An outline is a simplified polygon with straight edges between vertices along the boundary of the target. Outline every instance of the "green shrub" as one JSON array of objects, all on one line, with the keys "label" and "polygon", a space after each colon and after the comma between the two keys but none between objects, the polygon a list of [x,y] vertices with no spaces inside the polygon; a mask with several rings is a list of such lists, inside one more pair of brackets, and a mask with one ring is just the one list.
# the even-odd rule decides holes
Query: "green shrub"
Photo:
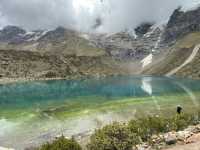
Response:
[{"label": "green shrub", "polygon": [[188,126],[190,125],[194,125],[199,123],[199,119],[200,113],[196,114],[186,114],[176,115],[172,117],[167,118],[162,116],[150,116],[145,118],[141,118],[136,120],[132,120],[130,121],[126,124],[114,123],[96,131],[91,137],[90,142],[87,146],[88,150],[127,150],[131,149],[134,145],[140,144],[142,142],[150,142],[152,135],[156,135],[156,134],[169,132],[173,130],[176,131],[182,130]]},{"label": "green shrub", "polygon": [[167,132],[168,130],[167,126],[168,122],[167,119],[157,116],[153,117],[149,117],[141,119],[135,120],[133,120],[128,123],[128,128],[132,131],[130,132],[136,133],[138,137],[144,141],[147,141],[153,134],[157,134],[163,132]]},{"label": "green shrub", "polygon": [[40,150],[82,150],[81,146],[73,139],[67,139],[63,136],[59,137],[61,138],[58,138],[51,143],[47,143],[43,145],[39,148],[37,149]]},{"label": "green shrub", "polygon": [[198,117],[199,119],[198,115],[192,114],[180,114],[182,115],[177,115],[171,118],[171,130],[173,130],[177,131],[182,130],[188,126],[189,125],[194,125],[198,123]]},{"label": "green shrub", "polygon": [[125,124],[116,123],[112,123],[114,124],[106,126],[102,129],[98,130],[96,130],[95,134],[91,136],[91,141],[87,146],[88,150],[131,150],[133,146],[134,145],[140,142],[139,141],[139,140],[135,133],[133,133],[127,128]]}]

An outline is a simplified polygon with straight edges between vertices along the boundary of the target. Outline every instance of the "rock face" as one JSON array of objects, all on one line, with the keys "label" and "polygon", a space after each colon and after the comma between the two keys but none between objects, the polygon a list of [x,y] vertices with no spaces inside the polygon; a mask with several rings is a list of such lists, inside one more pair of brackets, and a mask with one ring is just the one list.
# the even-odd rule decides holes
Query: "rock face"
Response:
[{"label": "rock face", "polygon": [[19,42],[23,41],[23,39],[22,35],[26,33],[26,31],[18,27],[14,26],[7,26],[1,31],[0,32],[0,41],[5,42]]},{"label": "rock face", "polygon": [[152,23],[142,23],[142,24],[138,26],[135,30],[136,35],[141,36],[142,36],[148,32],[153,25]]},{"label": "rock face", "polygon": [[176,9],[170,18],[170,19],[165,30],[165,32],[163,35],[163,42],[167,42],[168,43],[173,41],[184,36],[185,35],[192,32],[199,31],[200,31],[200,6],[198,9],[185,12],[180,8]]},{"label": "rock face", "polygon": [[141,60],[152,52],[159,51],[160,45],[159,46],[161,36],[163,31],[163,28],[159,26],[152,26],[144,24],[137,28],[137,32],[139,36],[135,34],[133,30],[128,30],[121,32],[109,35],[100,35],[102,36],[97,35],[92,37],[92,40],[93,44],[100,48],[105,49],[108,55],[117,59],[124,60],[132,59],[135,60]]}]

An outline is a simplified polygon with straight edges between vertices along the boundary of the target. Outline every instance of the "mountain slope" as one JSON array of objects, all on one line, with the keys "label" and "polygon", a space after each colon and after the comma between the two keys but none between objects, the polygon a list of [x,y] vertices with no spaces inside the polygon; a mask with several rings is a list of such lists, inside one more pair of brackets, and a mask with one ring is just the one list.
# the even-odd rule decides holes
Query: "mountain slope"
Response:
[{"label": "mountain slope", "polygon": [[100,56],[105,55],[105,50],[97,48],[88,41],[80,36],[81,33],[63,28],[64,27],[59,27],[54,30],[50,31],[37,31],[27,32],[24,30],[18,27],[12,26],[7,26],[1,31],[0,32],[0,49],[4,50],[8,50],[12,49],[13,50],[32,51],[36,51],[42,53],[50,53],[54,55],[60,54],[81,56]]},{"label": "mountain slope", "polygon": [[79,78],[83,76],[97,76],[113,75],[118,74],[123,72],[117,67],[117,62],[113,59],[107,56],[106,51],[102,49],[96,47],[87,39],[82,37],[81,33],[80,33],[60,27],[54,30],[50,31],[38,31],[28,32],[18,27],[12,26],[8,26],[3,29],[0,33],[0,77],[3,78],[7,77],[8,78]]},{"label": "mountain slope", "polygon": [[[144,71],[143,72],[143,73],[148,74],[161,75],[165,75],[169,74],[172,70],[182,65],[191,55],[193,51],[195,46],[200,44],[200,32],[195,32],[197,33],[192,33],[188,35],[187,35],[183,38],[178,40],[175,45],[172,46],[165,51],[167,51],[166,54],[163,55],[161,60],[150,66],[149,67],[149,68]],[[200,78],[200,55],[200,51],[198,51],[194,57],[194,59],[174,74],[171,74],[181,77],[188,77],[198,79]]]},{"label": "mountain slope", "polygon": [[0,50],[0,77],[3,78],[33,78],[31,79],[40,78],[79,78],[85,76],[93,76],[97,77],[101,76],[118,74],[121,72],[116,66],[116,62],[106,57],[95,57],[79,56],[81,57],[67,55],[63,56],[43,54],[36,52],[25,51],[7,50]]},{"label": "mountain slope", "polygon": [[[200,8],[186,12],[183,12],[180,8],[176,10],[175,10],[170,19],[166,27],[162,37],[162,43],[167,43],[168,46],[163,50],[164,52],[155,57],[153,63],[143,70],[142,74],[164,75],[171,75],[181,77],[186,77],[198,79],[200,78],[200,51],[196,49],[194,49],[196,46],[200,44],[200,19],[199,21],[200,15]],[[193,19],[196,18],[198,19]],[[190,61],[188,60],[191,59]]]}]

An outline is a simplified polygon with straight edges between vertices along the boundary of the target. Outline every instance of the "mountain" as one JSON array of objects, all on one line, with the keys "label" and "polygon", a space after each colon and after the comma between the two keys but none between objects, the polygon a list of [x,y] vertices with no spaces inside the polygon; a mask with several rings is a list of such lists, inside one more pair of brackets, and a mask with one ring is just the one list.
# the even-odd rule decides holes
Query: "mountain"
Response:
[{"label": "mountain", "polygon": [[167,45],[163,51],[165,52],[154,57],[154,62],[145,69],[142,73],[148,74],[161,75],[165,75],[169,76],[173,75],[181,77],[186,77],[198,79],[200,78],[200,52],[199,48],[200,40],[200,8],[199,8],[185,12],[180,8],[179,8],[174,11],[168,23],[162,36],[162,43],[168,44]]},{"label": "mountain", "polygon": [[95,47],[87,40],[81,37],[80,38],[80,33],[60,27],[59,27],[54,30],[50,31],[37,31],[27,32],[24,30],[18,27],[12,26],[7,26],[1,31],[0,32],[0,49],[7,50],[11,49],[13,50],[32,51],[36,51],[42,53],[61,54],[59,55],[64,54],[82,56],[92,55],[96,56],[96,55],[100,56],[105,54],[106,53],[102,50]]},{"label": "mountain", "polygon": [[198,46],[200,43],[200,8],[194,9],[195,10],[183,11],[180,7],[174,11],[167,23],[156,24],[145,22],[134,29],[127,29],[118,33],[106,34],[96,34],[82,33],[62,27],[47,31],[41,30],[33,31],[29,32],[19,27],[13,26],[8,26],[0,30],[0,77],[17,78],[21,77],[28,78],[76,78],[88,76],[101,76],[127,74],[136,74],[163,75],[170,76],[174,75],[182,77],[200,78],[200,56]]},{"label": "mountain", "polygon": [[200,8],[194,9],[196,10],[192,10],[185,12],[183,11],[181,7],[179,7],[179,8],[175,10],[173,14],[172,14],[165,30],[165,32],[163,35],[163,41],[166,42],[170,42],[174,40],[178,39],[188,34],[188,33],[200,31]]},{"label": "mountain", "polygon": [[138,35],[133,32],[135,31],[131,29],[117,33],[102,35],[97,35],[92,37],[93,43],[98,47],[102,49],[105,49],[109,56],[119,59],[123,61],[131,60],[135,60],[139,61],[143,59],[146,56],[153,52],[154,52],[159,49],[159,45],[160,37],[162,34],[163,30],[162,26],[152,25],[147,29],[144,25],[145,24],[141,24],[140,26],[135,29],[142,31],[141,32],[143,33],[138,33]]},{"label": "mountain", "polygon": [[25,78],[77,78],[83,76],[96,76],[113,75],[122,72],[114,65],[118,62],[107,57],[105,50],[96,47],[80,33],[61,27],[56,28],[55,30],[49,31],[37,31],[27,32],[19,27],[11,26],[6,26],[0,33],[0,77],[16,78],[20,77]]}]

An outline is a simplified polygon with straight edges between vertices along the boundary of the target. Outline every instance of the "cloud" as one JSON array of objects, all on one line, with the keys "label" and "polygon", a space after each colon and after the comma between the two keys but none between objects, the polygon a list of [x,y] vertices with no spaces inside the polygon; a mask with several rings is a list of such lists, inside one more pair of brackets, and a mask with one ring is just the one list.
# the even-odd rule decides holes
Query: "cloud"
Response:
[{"label": "cloud", "polygon": [[73,12],[70,0],[1,0],[0,3],[0,11],[2,15],[5,19],[3,20],[6,20],[6,23],[11,24],[22,26],[29,29],[48,28],[53,28],[60,25],[69,27],[73,25],[74,24],[74,20],[71,12]]},{"label": "cloud", "polygon": [[49,29],[54,28],[58,26],[63,26],[83,31],[93,31],[96,23],[97,19],[101,18],[101,26],[95,30],[101,32],[116,32],[130,27],[134,28],[141,23],[146,21],[153,22],[159,22],[167,20],[172,13],[174,9],[181,5],[187,5],[196,0],[132,0],[0,0],[0,26],[6,25],[8,24],[21,26],[27,29],[33,30],[36,29]]}]

